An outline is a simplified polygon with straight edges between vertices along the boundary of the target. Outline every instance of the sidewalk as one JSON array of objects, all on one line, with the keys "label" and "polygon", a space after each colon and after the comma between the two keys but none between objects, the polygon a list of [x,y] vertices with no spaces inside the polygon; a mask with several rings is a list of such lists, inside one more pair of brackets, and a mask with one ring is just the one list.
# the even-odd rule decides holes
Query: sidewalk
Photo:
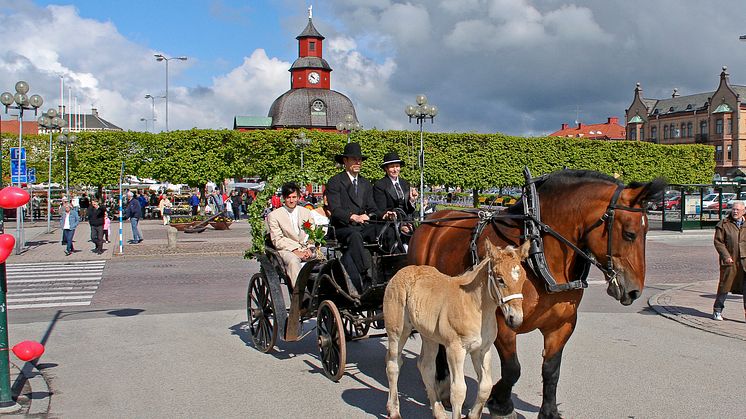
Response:
[{"label": "sidewalk", "polygon": [[741,296],[732,294],[728,296],[723,313],[724,321],[716,321],[711,319],[713,305],[718,280],[707,280],[676,287],[659,293],[651,297],[648,302],[650,307],[663,316],[688,326],[712,333],[746,341],[746,325]]}]

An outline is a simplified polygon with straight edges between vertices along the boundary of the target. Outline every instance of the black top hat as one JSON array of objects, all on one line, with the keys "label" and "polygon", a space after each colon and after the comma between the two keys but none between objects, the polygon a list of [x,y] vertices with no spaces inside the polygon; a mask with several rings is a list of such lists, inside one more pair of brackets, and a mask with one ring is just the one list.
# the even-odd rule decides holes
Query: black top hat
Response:
[{"label": "black top hat", "polygon": [[389,152],[385,154],[383,158],[383,162],[380,167],[384,169],[385,169],[386,165],[390,164],[397,163],[403,166],[405,163],[401,160],[396,152]]},{"label": "black top hat", "polygon": [[343,157],[358,157],[363,160],[367,159],[367,156],[363,155],[360,146],[358,142],[353,142],[345,145],[344,149],[342,154],[335,155],[335,161],[338,163],[343,164]]}]

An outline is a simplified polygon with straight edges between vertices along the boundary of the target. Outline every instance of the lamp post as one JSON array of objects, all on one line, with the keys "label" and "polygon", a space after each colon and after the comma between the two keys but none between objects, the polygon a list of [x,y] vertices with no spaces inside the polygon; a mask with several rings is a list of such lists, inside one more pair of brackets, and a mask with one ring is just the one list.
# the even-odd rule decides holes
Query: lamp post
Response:
[{"label": "lamp post", "polygon": [[52,146],[53,132],[62,130],[67,124],[65,119],[60,117],[55,109],[51,108],[38,119],[38,124],[47,131],[49,132],[49,153],[48,176],[47,216],[47,233],[51,233],[51,194],[52,172]]},{"label": "lamp post", "polygon": [[76,135],[72,133],[68,134],[64,132],[58,137],[60,144],[65,144],[65,183],[66,195],[69,201],[70,200],[69,187],[69,178],[68,149],[77,139]]},{"label": "lamp post", "polygon": [[148,129],[148,119],[147,119],[143,117],[139,119],[141,120],[140,121],[145,123],[145,132],[146,132],[150,131]]},{"label": "lamp post", "polygon": [[352,114],[345,114],[345,120],[336,124],[336,129],[341,132],[347,134],[347,143],[350,143],[350,136],[351,132],[360,130],[362,127],[360,123],[356,121]]},{"label": "lamp post", "polygon": [[300,132],[297,137],[293,138],[292,142],[300,149],[301,156],[300,163],[300,167],[302,171],[304,167],[304,157],[303,153],[305,147],[309,146],[311,142],[311,139],[306,137],[306,135],[304,132]]},{"label": "lamp post", "polygon": [[438,112],[437,106],[431,105],[427,103],[427,99],[425,95],[421,94],[416,97],[417,106],[409,105],[405,108],[405,112],[409,118],[410,122],[412,122],[413,117],[418,125],[419,123],[420,137],[419,163],[420,169],[420,218],[424,220],[424,166],[425,162],[424,157],[423,126],[423,122],[428,119],[433,123],[434,118]]},{"label": "lamp post", "polygon": [[[0,95],[0,101],[5,107],[6,114],[9,108],[19,110],[18,118],[19,122],[19,137],[17,173],[17,186],[21,188],[21,179],[23,174],[21,173],[23,157],[23,145],[22,141],[23,127],[23,118],[24,110],[33,110],[35,117],[39,107],[43,105],[43,100],[41,96],[35,94],[31,96],[27,96],[29,89],[28,83],[24,81],[18,81],[15,85],[16,94],[14,95],[6,91]],[[23,208],[19,206],[16,210],[16,254],[19,254],[24,245],[23,230]],[[11,171],[11,181],[13,174]]]},{"label": "lamp post", "polygon": [[147,99],[151,99],[151,119],[152,123],[151,128],[154,133],[155,131],[155,120],[156,122],[154,107],[154,103],[155,97],[149,94],[146,94],[145,97]]},{"label": "lamp post", "polygon": [[168,64],[170,60],[177,60],[184,61],[188,60],[186,56],[174,57],[166,57],[161,54],[155,54],[154,56],[158,62],[165,61],[166,67],[166,83],[165,106],[165,131],[167,132],[169,131],[168,120],[168,78],[169,80]]}]

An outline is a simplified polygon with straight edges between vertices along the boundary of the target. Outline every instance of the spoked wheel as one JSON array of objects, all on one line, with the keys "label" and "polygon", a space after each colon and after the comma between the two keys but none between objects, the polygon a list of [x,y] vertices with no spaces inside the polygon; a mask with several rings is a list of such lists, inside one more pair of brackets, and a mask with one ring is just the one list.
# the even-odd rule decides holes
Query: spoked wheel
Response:
[{"label": "spoked wheel", "polygon": [[338,381],[344,373],[346,362],[346,343],[342,320],[339,311],[336,306],[332,301],[326,300],[320,304],[318,311],[317,323],[318,343],[320,353],[320,357],[325,375],[334,382]]},{"label": "spoked wheel", "polygon": [[267,353],[271,352],[274,348],[278,331],[278,326],[276,316],[276,308],[270,292],[269,285],[265,276],[261,272],[254,275],[250,280],[247,298],[247,311],[251,336],[254,345],[260,352]]},{"label": "spoked wheel", "polygon": [[356,321],[355,315],[351,313],[345,313],[342,318],[343,327],[346,339],[351,340],[359,339],[366,336],[369,330],[370,326],[369,322],[359,323],[356,324],[355,319]]}]

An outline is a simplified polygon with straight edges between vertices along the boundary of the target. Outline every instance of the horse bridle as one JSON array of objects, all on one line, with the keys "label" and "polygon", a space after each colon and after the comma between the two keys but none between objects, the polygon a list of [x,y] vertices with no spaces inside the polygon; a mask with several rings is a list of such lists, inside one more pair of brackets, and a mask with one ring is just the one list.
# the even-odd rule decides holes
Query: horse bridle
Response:
[{"label": "horse bridle", "polygon": [[492,268],[492,261],[490,258],[487,263],[488,275],[488,291],[491,298],[500,306],[501,306],[510,301],[516,299],[523,299],[523,293],[517,293],[508,295],[503,297],[498,284]]}]

